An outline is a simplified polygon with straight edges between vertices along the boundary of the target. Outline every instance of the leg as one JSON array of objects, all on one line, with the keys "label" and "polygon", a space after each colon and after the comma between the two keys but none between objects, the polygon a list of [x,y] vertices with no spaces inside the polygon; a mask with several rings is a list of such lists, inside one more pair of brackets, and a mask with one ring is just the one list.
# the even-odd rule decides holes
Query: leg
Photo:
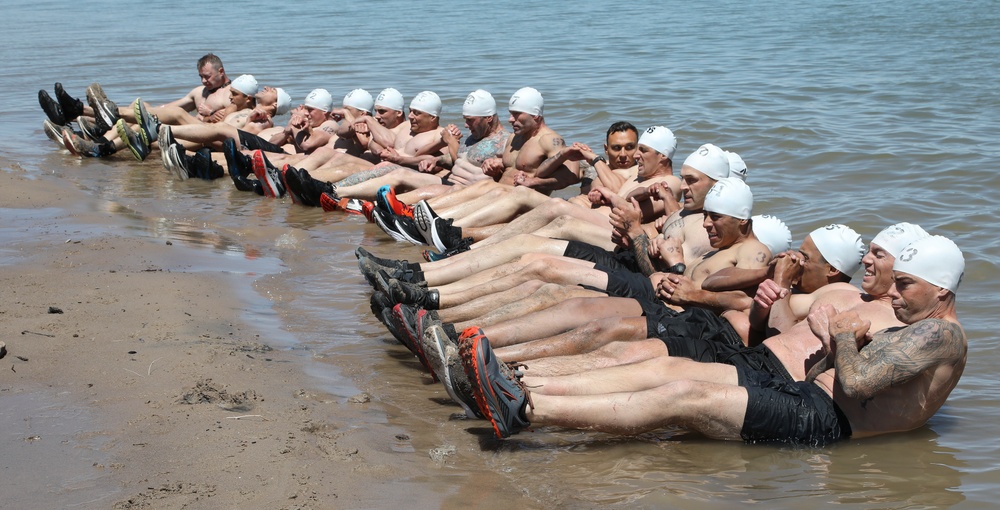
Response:
[{"label": "leg", "polygon": [[[484,328],[494,346],[500,347],[522,342],[555,335],[570,330],[596,318],[638,316],[643,313],[637,301],[625,298],[606,297],[577,298],[566,300],[550,308]],[[462,325],[468,327],[472,325]]]},{"label": "leg", "polygon": [[[496,353],[501,359],[521,361],[536,360],[540,358],[561,357],[592,352],[615,342],[625,342],[635,340],[642,340],[648,337],[645,317],[613,317],[590,321],[582,326],[555,336],[509,346],[497,348]],[[533,363],[532,368],[537,364]]]},{"label": "leg", "polygon": [[569,287],[552,284],[543,284],[538,290],[524,299],[516,300],[502,306],[492,308],[484,315],[456,323],[456,327],[461,326],[468,327],[474,325],[491,325],[514,318],[521,317],[527,314],[544,310],[568,299],[591,297],[601,297],[603,294],[578,287]]}]

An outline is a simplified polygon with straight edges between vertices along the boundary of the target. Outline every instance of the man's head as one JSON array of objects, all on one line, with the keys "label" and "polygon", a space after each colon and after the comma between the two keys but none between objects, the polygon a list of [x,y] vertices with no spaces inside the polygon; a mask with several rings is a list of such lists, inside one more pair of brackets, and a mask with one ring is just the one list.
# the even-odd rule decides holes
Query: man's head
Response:
[{"label": "man's head", "polygon": [[896,317],[904,323],[911,324],[926,318],[943,318],[954,314],[955,295],[964,275],[965,261],[961,251],[953,241],[942,236],[929,236],[913,242],[906,246],[897,258],[894,269],[894,284],[889,292]]},{"label": "man's head", "polygon": [[886,296],[893,283],[893,267],[896,259],[907,245],[914,241],[927,237],[929,234],[920,226],[904,222],[888,227],[875,236],[869,244],[869,249],[862,259],[862,264],[865,269],[861,287],[867,293],[876,297]]},{"label": "man's head", "polygon": [[259,90],[257,81],[252,75],[244,74],[233,80],[230,85],[230,91],[231,103],[237,107],[237,110],[254,107],[256,101],[255,97]]},{"label": "man's head", "polygon": [[304,102],[304,106],[308,114],[311,127],[318,127],[328,119],[328,114],[332,108],[333,104],[333,99],[331,94],[325,89],[319,88],[312,91],[308,94]]},{"label": "man's head", "polygon": [[636,153],[638,146],[638,132],[636,127],[631,123],[624,121],[619,121],[611,125],[607,131],[606,140],[604,147],[608,165],[613,170],[630,168],[636,164]]},{"label": "man's head", "polygon": [[229,81],[220,58],[213,54],[209,53],[200,58],[197,63],[197,69],[203,86],[210,91],[216,90],[223,86]]},{"label": "man's head", "polygon": [[681,169],[681,189],[684,199],[683,209],[690,211],[699,211],[703,209],[705,196],[714,184],[719,180],[729,176],[729,159],[721,149],[711,144],[705,144],[693,152],[684,162]]},{"label": "man's head", "polygon": [[374,102],[375,119],[382,125],[388,129],[392,129],[400,125],[405,120],[403,96],[395,89],[390,87],[382,90],[376,98]]},{"label": "man's head", "polygon": [[636,160],[638,167],[638,177],[647,178],[660,174],[672,174],[672,158],[676,149],[677,141],[671,130],[663,126],[652,126],[643,132],[639,139],[636,154]]},{"label": "man's head", "polygon": [[729,177],[737,178],[745,182],[748,171],[748,167],[740,155],[734,152],[724,151],[729,161],[730,168]]},{"label": "man's head", "polygon": [[256,94],[257,107],[266,109],[271,117],[282,115],[290,109],[291,103],[291,97],[281,88],[266,86]]},{"label": "man's head", "polygon": [[508,109],[510,114],[509,121],[515,134],[531,137],[539,127],[543,125],[543,112],[544,102],[542,96],[536,89],[529,87],[524,87],[515,92],[510,99]]},{"label": "man's head", "polygon": [[865,249],[860,236],[848,226],[839,224],[833,224],[813,230],[800,245],[799,254],[803,260],[802,274],[797,287],[803,292],[810,293],[830,283],[839,282],[849,282],[854,273],[859,269]]},{"label": "man's head", "polygon": [[410,122],[410,128],[412,133],[416,134],[430,131],[437,128],[439,124],[439,117],[442,106],[441,100],[437,94],[431,91],[424,91],[419,93],[411,100],[408,118]]},{"label": "man's head", "polygon": [[343,108],[348,109],[356,117],[358,117],[369,114],[374,106],[374,100],[370,93],[363,89],[358,88],[351,91],[344,97],[342,104]]},{"label": "man's head", "polygon": [[468,95],[463,105],[462,112],[466,127],[470,130],[472,139],[476,140],[480,140],[486,137],[494,131],[499,123],[496,111],[496,102],[493,96],[488,92],[482,89],[477,89]]},{"label": "man's head", "polygon": [[784,222],[778,218],[772,215],[756,215],[751,218],[752,228],[755,237],[763,244],[767,247],[773,257],[790,249],[792,244],[792,238],[790,230]]},{"label": "man's head", "polygon": [[722,249],[730,247],[748,236],[751,232],[750,221],[753,203],[753,196],[748,186],[741,180],[734,178],[724,178],[715,183],[704,199],[704,216],[703,225],[708,235],[710,244],[713,248]]}]

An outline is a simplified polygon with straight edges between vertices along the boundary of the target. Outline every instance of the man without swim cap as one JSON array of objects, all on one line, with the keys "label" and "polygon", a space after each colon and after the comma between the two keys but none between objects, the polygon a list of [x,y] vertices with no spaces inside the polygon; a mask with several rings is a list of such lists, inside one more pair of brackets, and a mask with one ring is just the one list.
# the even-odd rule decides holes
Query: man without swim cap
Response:
[{"label": "man without swim cap", "polygon": [[638,144],[645,145],[655,150],[667,158],[672,160],[676,149],[677,143],[676,138],[671,130],[663,126],[652,126],[643,132],[638,141]]},{"label": "man without swim cap", "polygon": [[489,117],[496,114],[496,102],[493,96],[488,92],[482,89],[477,89],[468,95],[463,105],[463,116],[474,117]]},{"label": "man without swim cap", "polygon": [[719,180],[715,183],[706,196],[704,203],[704,211],[713,213],[726,215],[738,219],[745,220],[750,218],[753,204],[753,196],[748,186],[742,180],[727,177]]},{"label": "man without swim cap", "polygon": [[848,226],[840,224],[833,224],[813,230],[809,235],[826,262],[849,278],[861,267],[861,260],[866,250],[860,235]]},{"label": "man without swim cap", "polygon": [[537,90],[531,87],[524,87],[515,92],[511,97],[509,103],[508,110],[512,112],[522,112],[534,116],[543,116],[543,108],[544,104],[542,96]]},{"label": "man without swim cap", "polygon": [[438,95],[431,91],[422,91],[415,96],[411,101],[410,106],[410,110],[417,110],[428,114],[435,117],[439,117],[442,107],[442,103]]},{"label": "man without swim cap", "polygon": [[954,242],[944,236],[934,235],[917,240],[907,245],[896,259],[893,270],[919,278],[931,284],[955,293],[959,286],[964,275],[965,263],[964,257],[961,251]]}]

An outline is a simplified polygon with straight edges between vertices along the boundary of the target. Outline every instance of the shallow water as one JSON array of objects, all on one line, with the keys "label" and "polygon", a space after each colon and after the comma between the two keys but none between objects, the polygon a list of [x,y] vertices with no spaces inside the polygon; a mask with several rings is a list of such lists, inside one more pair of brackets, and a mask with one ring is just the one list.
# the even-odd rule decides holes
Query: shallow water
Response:
[{"label": "shallow water", "polygon": [[[369,417],[409,431],[418,452],[450,440],[464,453],[439,476],[407,482],[437,488],[459,506],[472,479],[460,475],[463,469],[495,471],[524,486],[525,493],[544,505],[690,508],[760,501],[775,507],[846,504],[869,508],[986,507],[998,489],[998,395],[992,368],[1000,363],[991,305],[1000,298],[993,274],[1000,254],[995,234],[1000,92],[994,84],[1000,73],[1000,12],[993,1],[838,2],[801,5],[724,1],[709,5],[578,3],[506,6],[488,2],[440,3],[389,1],[341,5],[307,0],[275,10],[272,2],[241,2],[248,17],[194,15],[202,4],[189,1],[137,5],[96,0],[72,11],[61,2],[7,1],[0,51],[6,64],[0,84],[8,93],[0,113],[0,158],[39,178],[65,179],[101,200],[131,235],[170,239],[206,253],[191,260],[187,270],[249,274],[261,305],[247,315],[276,333],[272,343],[307,350],[302,368],[333,394],[348,396],[358,388],[371,392],[384,410]],[[396,245],[361,219],[328,214],[234,191],[229,182],[176,181],[151,162],[78,160],[55,148],[43,135],[35,93],[59,80],[75,94],[97,79],[112,98],[124,104],[137,96],[154,103],[175,99],[197,84],[194,61],[208,50],[220,54],[231,77],[249,71],[262,83],[283,86],[298,101],[314,87],[326,87],[337,97],[358,86],[376,92],[392,85],[409,98],[424,88],[436,91],[444,101],[443,121],[459,123],[460,104],[469,91],[483,86],[501,103],[519,86],[534,85],[546,98],[546,121],[568,140],[599,146],[608,123],[624,118],[641,127],[665,124],[679,135],[678,159],[706,141],[740,152],[749,165],[757,209],[783,217],[799,240],[811,229],[833,222],[849,223],[868,240],[887,224],[907,220],[955,240],[966,253],[967,272],[959,297],[959,313],[970,339],[969,367],[947,405],[921,431],[813,449],[713,443],[670,431],[636,440],[562,431],[523,434],[500,445],[465,431],[480,424],[446,420],[457,408],[438,404],[444,395],[368,313],[367,290],[351,254],[359,243],[378,253],[418,258],[418,249]],[[45,225],[41,218],[26,222],[24,229]],[[8,225],[22,221],[0,211]],[[127,23],[106,23],[107,13]],[[0,248],[0,264],[12,256]]]}]

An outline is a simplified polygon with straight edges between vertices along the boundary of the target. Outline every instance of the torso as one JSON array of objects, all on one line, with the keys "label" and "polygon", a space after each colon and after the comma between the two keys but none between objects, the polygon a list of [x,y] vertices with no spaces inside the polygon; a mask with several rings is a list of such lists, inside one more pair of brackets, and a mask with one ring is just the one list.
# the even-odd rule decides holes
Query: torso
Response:
[{"label": "torso", "polygon": [[[231,98],[228,85],[227,84],[210,92],[203,86],[196,88],[197,93],[193,94],[196,108],[195,111],[197,114],[202,105],[207,106],[213,113],[229,105]],[[204,120],[204,117],[199,114],[197,116],[200,120]]]},{"label": "torso", "polygon": [[501,155],[504,151],[505,145],[510,133],[501,128],[495,133],[474,142],[469,139],[466,140],[466,144],[459,148],[458,158],[464,159],[478,167],[487,159]]},{"label": "torso", "polygon": [[662,232],[665,237],[681,237],[685,264],[689,266],[693,266],[708,253],[712,250],[707,233],[703,225],[705,215],[701,212],[692,213],[682,210],[669,217]]}]

